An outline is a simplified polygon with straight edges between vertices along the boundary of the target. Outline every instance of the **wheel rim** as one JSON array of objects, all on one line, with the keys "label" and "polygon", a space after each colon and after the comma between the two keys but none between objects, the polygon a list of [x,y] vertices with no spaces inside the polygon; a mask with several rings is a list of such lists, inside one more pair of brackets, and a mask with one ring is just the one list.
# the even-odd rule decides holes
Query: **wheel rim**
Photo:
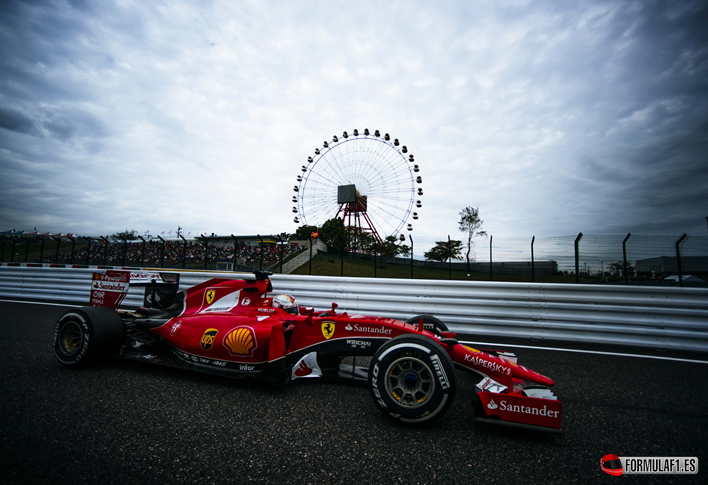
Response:
[{"label": "wheel rim", "polygon": [[58,339],[59,348],[62,353],[67,356],[72,356],[78,353],[81,348],[83,340],[83,330],[78,322],[71,320],[63,325],[60,331]]},{"label": "wheel rim", "polygon": [[419,359],[412,357],[403,357],[393,362],[389,367],[386,373],[385,385],[388,395],[397,403],[402,406],[410,409],[417,408],[424,405],[433,394],[435,390],[435,383],[434,376],[429,366]]}]

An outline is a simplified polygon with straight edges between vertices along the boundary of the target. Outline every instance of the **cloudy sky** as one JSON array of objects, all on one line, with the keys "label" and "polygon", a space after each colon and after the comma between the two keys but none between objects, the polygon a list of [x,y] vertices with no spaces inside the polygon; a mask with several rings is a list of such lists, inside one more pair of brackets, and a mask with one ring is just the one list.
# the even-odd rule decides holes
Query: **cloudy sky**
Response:
[{"label": "cloudy sky", "polygon": [[425,195],[412,235],[430,240],[463,236],[457,229],[458,212],[465,206],[479,207],[486,231],[495,236],[524,238],[584,234],[706,235],[708,202],[708,12],[705,1],[395,1],[92,1],[86,0],[4,1],[0,10],[0,229],[103,235],[130,228],[155,235],[182,227],[186,233],[242,234],[295,232],[291,200],[299,169],[321,144],[346,130],[380,129],[406,144],[420,166]]}]

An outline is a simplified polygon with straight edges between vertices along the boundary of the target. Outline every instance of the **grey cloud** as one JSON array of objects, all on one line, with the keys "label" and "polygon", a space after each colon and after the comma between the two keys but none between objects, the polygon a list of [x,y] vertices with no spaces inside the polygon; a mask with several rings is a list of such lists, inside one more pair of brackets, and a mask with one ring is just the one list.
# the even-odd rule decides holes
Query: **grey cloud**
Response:
[{"label": "grey cloud", "polygon": [[33,135],[37,133],[36,127],[34,121],[23,113],[17,110],[12,109],[0,106],[0,128],[21,133]]}]

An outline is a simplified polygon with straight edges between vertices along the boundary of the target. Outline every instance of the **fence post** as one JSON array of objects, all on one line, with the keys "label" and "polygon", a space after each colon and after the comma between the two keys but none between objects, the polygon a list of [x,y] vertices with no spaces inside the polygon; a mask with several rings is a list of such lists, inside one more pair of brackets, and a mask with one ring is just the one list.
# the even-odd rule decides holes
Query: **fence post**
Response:
[{"label": "fence post", "polygon": [[232,237],[234,241],[233,262],[232,270],[237,272],[237,263],[238,245],[238,241],[235,235],[231,234],[231,238]]},{"label": "fence post", "polygon": [[108,244],[109,242],[107,237],[101,236],[100,236],[104,241],[104,256],[103,265],[106,266],[107,264],[107,260]]},{"label": "fence post", "polygon": [[579,284],[579,242],[583,235],[581,231],[576,238],[574,242],[575,260],[575,282]]},{"label": "fence post", "polygon": [[258,234],[257,234],[260,244],[260,252],[259,250],[260,257],[259,270],[262,271],[263,261],[263,242],[262,237]]},{"label": "fence post", "polygon": [[532,237],[531,246],[531,264],[532,282],[535,282],[535,271],[534,252],[534,248],[535,236]]},{"label": "fence post", "polygon": [[55,254],[55,264],[58,264],[59,262],[59,255],[60,249],[61,237],[52,236],[52,237],[57,243]]},{"label": "fence post", "polygon": [[126,266],[126,262],[127,250],[128,243],[127,239],[124,240],[123,251],[122,266],[124,267]]},{"label": "fence post", "polygon": [[677,266],[679,281],[679,286],[683,288],[683,283],[682,270],[681,261],[680,246],[682,243],[688,236],[684,233],[679,240],[675,243],[677,262]]},{"label": "fence post", "polygon": [[378,242],[376,240],[372,246],[373,250],[374,261],[374,278],[377,278],[377,246]]},{"label": "fence post", "polygon": [[208,255],[209,242],[208,238],[209,237],[204,234],[202,234],[204,246],[204,271],[208,270]]},{"label": "fence post", "polygon": [[88,244],[87,252],[86,265],[89,266],[90,266],[91,245],[91,239],[87,237],[81,237],[86,240]]},{"label": "fence post", "polygon": [[490,281],[493,281],[493,237],[494,236],[490,235]]},{"label": "fence post", "polygon": [[280,243],[280,274],[283,274],[283,260],[284,246],[284,242],[281,236],[279,235],[276,236]]},{"label": "fence post", "polygon": [[164,256],[165,242],[163,238],[159,235],[156,237],[161,240],[159,241],[162,241],[161,247],[160,264],[159,268],[164,268]]},{"label": "fence post", "polygon": [[623,248],[623,262],[624,284],[628,286],[628,280],[627,261],[627,257],[626,244],[629,239],[632,233],[628,233],[626,237],[624,239],[622,244]]},{"label": "fence post", "polygon": [[28,261],[29,255],[29,249],[30,245],[29,242],[26,242],[26,248],[25,263],[29,262]]},{"label": "fence post", "polygon": [[411,233],[410,235],[409,233],[409,237],[411,244],[411,279],[413,279],[414,263],[414,256],[413,252],[414,248],[412,237]]},{"label": "fence post", "polygon": [[179,231],[178,235],[183,241],[183,250],[182,265],[182,269],[186,269],[186,248],[187,244],[186,240]]},{"label": "fence post", "polygon": [[74,261],[75,244],[75,240],[72,236],[68,236],[72,243],[72,246],[70,260],[70,264],[73,265]]},{"label": "fence post", "polygon": [[5,243],[6,237],[3,235],[1,239],[2,239],[1,243],[2,249],[2,256],[0,257],[0,261],[4,262]]},{"label": "fence post", "polygon": [[43,237],[41,240],[40,254],[40,258],[39,260],[40,264],[43,264],[43,256],[45,240]]},{"label": "fence post", "polygon": [[144,262],[145,258],[145,248],[146,242],[144,238],[142,236],[138,235],[137,236],[142,242],[141,257],[140,264],[141,268],[145,266]]},{"label": "fence post", "polygon": [[452,254],[451,247],[452,249],[450,237],[448,234],[448,241],[449,261],[449,278],[451,281],[452,277],[451,273],[452,267]]},{"label": "fence post", "polygon": [[309,244],[309,275],[312,275],[312,236],[310,236],[309,238],[308,236]]}]

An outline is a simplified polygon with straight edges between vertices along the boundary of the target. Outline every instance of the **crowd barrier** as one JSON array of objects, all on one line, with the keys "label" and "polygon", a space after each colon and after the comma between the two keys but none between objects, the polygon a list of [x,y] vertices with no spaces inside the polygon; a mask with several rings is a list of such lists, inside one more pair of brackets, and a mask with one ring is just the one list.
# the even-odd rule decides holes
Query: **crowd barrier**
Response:
[{"label": "crowd barrier", "polygon": [[[661,349],[708,352],[708,288],[675,288],[533,283],[483,282],[282,275],[271,276],[275,293],[291,293],[300,305],[323,309],[330,308],[333,301],[339,304],[338,311],[406,319],[424,313],[435,315],[447,324],[450,330],[466,336],[495,336],[536,341],[567,341]],[[62,268],[1,265],[0,270],[0,298],[69,303],[80,305],[88,304],[92,272],[105,270],[100,268]],[[211,272],[179,271],[180,275],[180,289],[184,289],[213,277],[230,278],[253,277],[248,274]],[[134,308],[142,304],[144,288],[132,287],[122,305],[126,308]]]}]

